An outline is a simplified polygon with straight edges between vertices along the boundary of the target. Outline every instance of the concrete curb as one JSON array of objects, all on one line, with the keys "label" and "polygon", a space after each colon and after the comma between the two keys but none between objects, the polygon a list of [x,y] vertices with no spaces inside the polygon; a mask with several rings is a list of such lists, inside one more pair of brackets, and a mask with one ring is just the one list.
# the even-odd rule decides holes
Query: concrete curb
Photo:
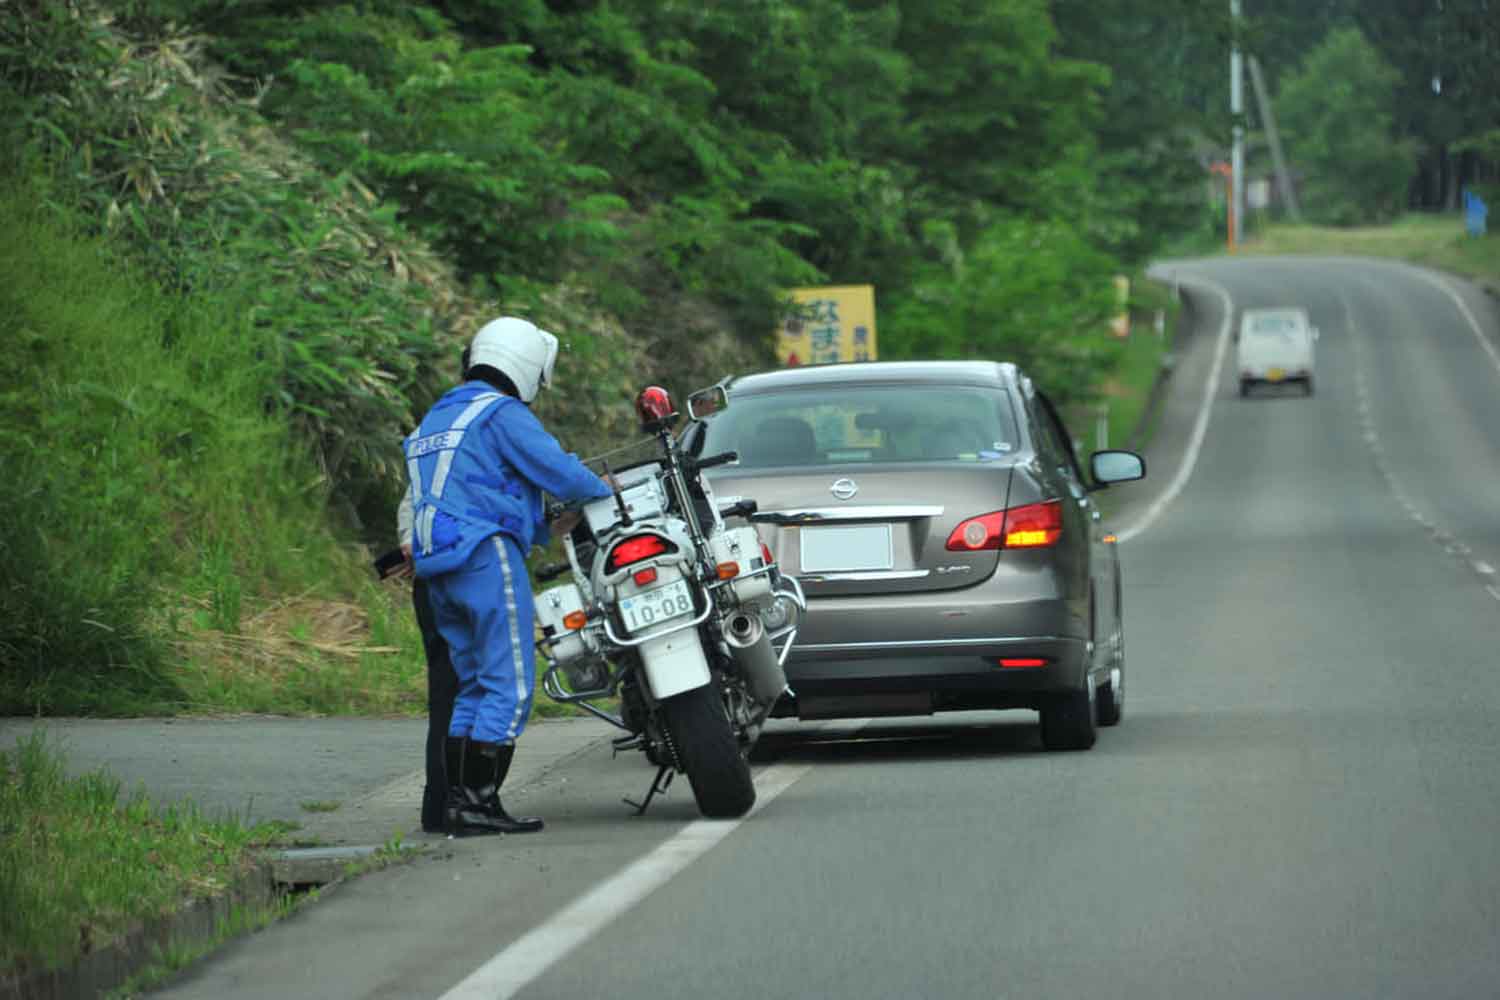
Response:
[{"label": "concrete curb", "polygon": [[[70,967],[0,977],[0,1000],[58,1000],[100,996],[117,989],[171,952],[192,954],[193,961],[256,930],[294,890],[315,886],[324,893],[348,880],[350,866],[370,861],[382,847],[369,839],[399,838],[403,851],[393,857],[396,864],[408,860],[447,838],[420,832],[417,815],[425,772],[414,769],[352,798],[335,811],[304,816],[299,833],[318,845],[264,852],[228,892],[211,899],[195,900],[183,909],[134,928],[118,938],[83,955]],[[548,782],[555,771],[612,736],[610,728],[592,719],[556,719],[534,724],[519,743],[507,790],[519,798]],[[97,756],[108,762],[108,751],[117,748],[122,725],[154,733],[161,720],[124,720],[71,731],[79,770],[92,770]],[[408,756],[420,753],[420,744],[408,740],[391,750]],[[284,729],[265,733],[264,738],[285,743]],[[321,720],[301,720],[299,725],[316,729]],[[239,719],[227,725],[254,725],[254,720]],[[243,919],[237,928],[227,925],[232,916]]]},{"label": "concrete curb", "polygon": [[1186,335],[1183,331],[1192,329],[1194,322],[1192,297],[1184,293],[1177,279],[1159,275],[1148,275],[1146,279],[1172,291],[1179,308],[1173,325],[1167,337],[1167,348],[1148,394],[1148,400],[1125,444],[1126,449],[1141,452],[1150,443],[1145,432],[1152,427],[1163,402],[1176,367],[1176,357]]}]

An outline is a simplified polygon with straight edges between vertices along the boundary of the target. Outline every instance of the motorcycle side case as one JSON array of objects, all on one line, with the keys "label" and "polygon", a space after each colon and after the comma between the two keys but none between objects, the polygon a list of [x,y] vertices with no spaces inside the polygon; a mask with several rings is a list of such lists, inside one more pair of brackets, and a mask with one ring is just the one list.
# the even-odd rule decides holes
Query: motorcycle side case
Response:
[{"label": "motorcycle side case", "polygon": [[642,644],[638,649],[645,678],[652,696],[658,701],[709,684],[710,672],[697,629],[686,629]]},{"label": "motorcycle side case", "polygon": [[563,623],[564,618],[571,613],[584,611],[585,607],[579,586],[570,583],[551,588],[536,595],[534,599],[536,621],[543,633],[550,657],[556,663],[567,663],[589,652],[581,632],[568,629]]},{"label": "motorcycle side case", "polygon": [[735,562],[740,566],[740,576],[734,578],[732,586],[736,598],[742,603],[749,603],[768,595],[771,590],[770,574],[764,573],[758,576],[746,576],[766,566],[758,534],[753,526],[744,526],[736,528],[727,528],[707,540],[714,563]]}]

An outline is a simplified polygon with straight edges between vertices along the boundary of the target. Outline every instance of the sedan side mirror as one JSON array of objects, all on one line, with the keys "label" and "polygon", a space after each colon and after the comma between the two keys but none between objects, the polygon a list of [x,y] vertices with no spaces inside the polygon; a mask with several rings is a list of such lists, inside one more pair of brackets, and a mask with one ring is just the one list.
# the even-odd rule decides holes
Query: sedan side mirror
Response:
[{"label": "sedan side mirror", "polygon": [[723,385],[715,385],[692,393],[688,398],[687,405],[690,419],[697,421],[727,408],[729,404],[726,390]]},{"label": "sedan side mirror", "polygon": [[1118,450],[1104,450],[1093,453],[1090,457],[1090,469],[1094,481],[1102,485],[1144,479],[1146,472],[1144,458],[1132,451]]}]

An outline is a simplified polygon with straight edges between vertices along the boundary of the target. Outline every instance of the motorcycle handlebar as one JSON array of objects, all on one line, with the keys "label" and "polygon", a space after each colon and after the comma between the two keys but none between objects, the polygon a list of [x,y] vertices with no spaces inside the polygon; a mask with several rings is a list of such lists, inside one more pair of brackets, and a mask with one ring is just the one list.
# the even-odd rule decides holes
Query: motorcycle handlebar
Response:
[{"label": "motorcycle handlebar", "polygon": [[700,459],[695,459],[693,464],[699,470],[739,461],[739,452],[731,450],[715,455]]},{"label": "motorcycle handlebar", "polygon": [[721,517],[748,517],[758,512],[758,504],[756,500],[750,499],[742,499],[734,504],[721,508],[719,512]]}]

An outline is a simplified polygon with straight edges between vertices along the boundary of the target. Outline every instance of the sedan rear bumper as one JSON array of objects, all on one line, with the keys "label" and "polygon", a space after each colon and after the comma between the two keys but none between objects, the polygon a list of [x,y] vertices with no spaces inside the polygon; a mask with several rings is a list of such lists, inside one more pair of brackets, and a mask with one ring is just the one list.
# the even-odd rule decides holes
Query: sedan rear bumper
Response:
[{"label": "sedan rear bumper", "polygon": [[[1054,695],[1084,689],[1091,644],[1081,639],[1053,636],[1029,636],[935,641],[921,644],[891,643],[846,644],[842,654],[825,649],[795,650],[785,670],[795,699],[785,699],[772,714],[803,719],[926,714],[939,711],[987,708],[1036,708]],[[1001,660],[1043,660],[1042,666],[1001,666]]]}]

